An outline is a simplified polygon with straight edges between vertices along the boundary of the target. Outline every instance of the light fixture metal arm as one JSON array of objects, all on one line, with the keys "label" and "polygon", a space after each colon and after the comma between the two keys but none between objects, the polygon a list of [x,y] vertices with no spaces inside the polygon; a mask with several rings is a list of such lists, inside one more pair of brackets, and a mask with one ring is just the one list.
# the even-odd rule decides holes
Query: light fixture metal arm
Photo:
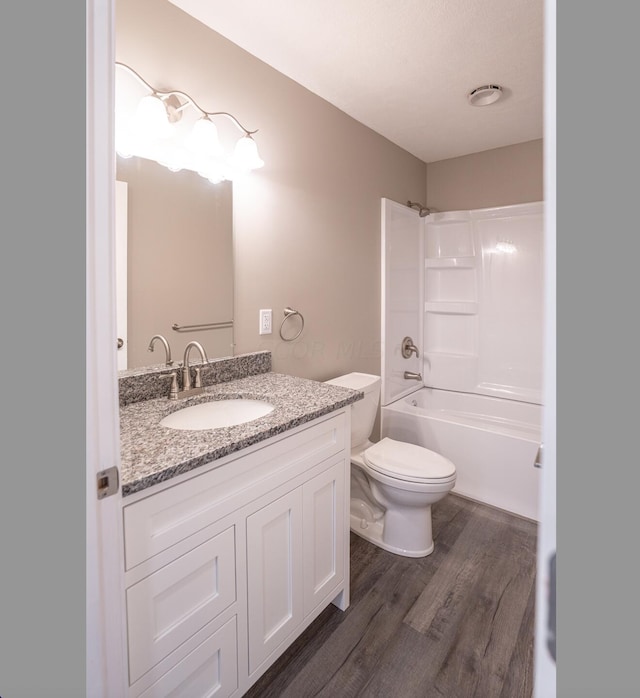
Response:
[{"label": "light fixture metal arm", "polygon": [[155,95],[161,97],[174,95],[183,97],[188,102],[175,109],[178,111],[182,110],[189,103],[204,116],[208,117],[215,116],[225,116],[234,122],[239,129],[245,132],[248,136],[257,132],[259,130],[249,130],[244,127],[235,116],[227,112],[209,112],[200,107],[192,97],[183,91],[175,90],[160,90],[155,88],[145,80],[132,68],[124,63],[116,61],[115,65],[127,70],[135,77],[149,90]]},{"label": "light fixture metal arm", "polygon": [[236,124],[241,130],[245,131],[246,135],[251,135],[257,133],[258,129],[254,130],[249,130],[244,127],[233,115],[227,112],[221,112],[204,112],[202,113],[209,117],[212,116],[226,116]]}]

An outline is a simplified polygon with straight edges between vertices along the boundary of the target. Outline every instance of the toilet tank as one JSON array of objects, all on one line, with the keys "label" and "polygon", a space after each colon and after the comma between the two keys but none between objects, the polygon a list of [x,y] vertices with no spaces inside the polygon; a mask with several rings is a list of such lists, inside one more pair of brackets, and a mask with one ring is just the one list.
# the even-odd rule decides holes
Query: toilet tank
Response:
[{"label": "toilet tank", "polygon": [[351,425],[351,448],[354,449],[367,441],[373,429],[378,407],[380,395],[380,377],[375,375],[354,372],[326,381],[326,383],[361,391],[365,394],[364,399],[352,404]]}]

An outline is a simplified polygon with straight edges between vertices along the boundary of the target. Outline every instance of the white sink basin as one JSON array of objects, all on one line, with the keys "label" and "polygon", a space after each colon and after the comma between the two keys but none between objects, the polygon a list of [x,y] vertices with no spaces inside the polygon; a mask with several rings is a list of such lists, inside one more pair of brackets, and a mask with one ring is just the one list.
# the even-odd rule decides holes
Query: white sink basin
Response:
[{"label": "white sink basin", "polygon": [[169,428],[184,430],[202,430],[233,426],[257,419],[273,411],[274,406],[265,401],[250,399],[224,399],[194,405],[178,410],[166,416],[160,421],[160,425]]}]

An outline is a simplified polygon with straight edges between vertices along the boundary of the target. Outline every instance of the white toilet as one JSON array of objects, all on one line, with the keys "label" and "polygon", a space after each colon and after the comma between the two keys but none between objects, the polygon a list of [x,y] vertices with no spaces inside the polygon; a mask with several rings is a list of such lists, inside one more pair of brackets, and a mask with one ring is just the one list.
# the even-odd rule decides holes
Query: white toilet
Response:
[{"label": "white toilet", "polygon": [[366,397],[352,405],[351,432],[351,531],[386,550],[406,557],[425,557],[435,549],[432,534],[431,505],[444,497],[455,486],[456,472],[454,464],[439,454],[419,446],[385,437],[374,445],[369,439],[374,423],[380,397],[380,376],[361,373],[351,373],[326,381],[331,384],[363,391]]}]

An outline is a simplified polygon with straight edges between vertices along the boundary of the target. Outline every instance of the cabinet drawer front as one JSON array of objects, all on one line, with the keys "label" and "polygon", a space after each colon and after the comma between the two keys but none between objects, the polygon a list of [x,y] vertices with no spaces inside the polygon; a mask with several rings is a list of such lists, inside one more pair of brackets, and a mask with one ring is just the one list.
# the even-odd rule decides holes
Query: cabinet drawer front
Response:
[{"label": "cabinet drawer front", "polygon": [[127,617],[129,648],[129,668],[130,684],[134,682],[157,663],[197,631],[203,627],[236,600],[235,557],[235,533],[232,527],[127,589]]},{"label": "cabinet drawer front", "polygon": [[275,486],[307,468],[311,463],[315,464],[341,451],[347,445],[344,412],[238,458],[219,468],[197,476],[124,507],[125,566],[128,570],[229,514],[239,505],[239,497],[248,498],[252,496],[265,494],[261,484],[267,481]]},{"label": "cabinet drawer front", "polygon": [[191,698],[227,698],[238,688],[237,641],[236,617],[235,616],[141,694],[132,689],[131,698]]}]

